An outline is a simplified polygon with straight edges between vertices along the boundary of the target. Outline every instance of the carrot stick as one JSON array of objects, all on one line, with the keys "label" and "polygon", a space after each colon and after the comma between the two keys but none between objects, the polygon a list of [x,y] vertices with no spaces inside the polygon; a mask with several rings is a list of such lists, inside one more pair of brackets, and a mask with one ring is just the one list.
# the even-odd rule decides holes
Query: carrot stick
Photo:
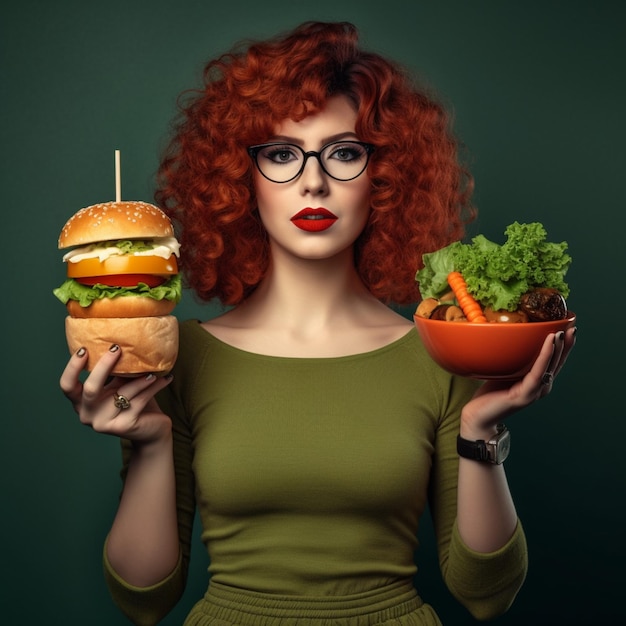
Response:
[{"label": "carrot stick", "polygon": [[448,273],[447,281],[455,296],[467,320],[472,323],[486,323],[487,321],[479,304],[467,291],[467,285],[463,277],[460,272],[455,271]]}]

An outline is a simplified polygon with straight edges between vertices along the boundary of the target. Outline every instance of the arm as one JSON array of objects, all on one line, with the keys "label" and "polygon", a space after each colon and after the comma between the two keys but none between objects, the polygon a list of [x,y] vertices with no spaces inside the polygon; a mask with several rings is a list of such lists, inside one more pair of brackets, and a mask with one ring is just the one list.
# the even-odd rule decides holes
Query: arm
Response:
[{"label": "arm", "polygon": [[[185,412],[177,401],[181,391],[173,389],[186,377],[182,374],[157,395],[158,403],[166,414],[172,417],[173,452],[176,486],[176,501],[178,532],[180,551],[179,559],[174,570],[165,578],[150,586],[140,587],[134,586],[118,574],[109,562],[108,555],[108,537],[104,551],[104,569],[107,585],[114,601],[120,609],[133,623],[152,626],[160,621],[176,604],[184,591],[191,551],[191,541],[195,511],[195,486],[192,468],[192,444],[190,430],[183,416]],[[126,481],[132,458],[134,446],[131,441],[122,440],[123,461],[122,478]]]},{"label": "arm", "polygon": [[[106,543],[104,558],[107,581],[116,601],[128,616],[128,606],[134,606],[137,617],[132,618],[135,623],[153,624],[167,612],[182,593],[184,577],[180,554],[177,519],[173,429],[171,419],[162,412],[153,397],[170,383],[171,378],[143,377],[109,379],[109,374],[119,356],[119,349],[105,354],[84,382],[80,382],[79,375],[86,361],[86,354],[80,351],[71,358],[61,378],[61,388],[74,405],[82,423],[91,427],[94,431],[118,436],[124,441],[125,461],[124,472],[125,482],[118,510]],[[114,403],[114,394],[124,395],[131,402],[128,408],[117,408]],[[151,616],[141,617],[142,603],[137,594],[145,598]],[[155,603],[149,591],[157,589],[160,602]],[[171,589],[163,594],[166,587]]]},{"label": "arm", "polygon": [[[541,383],[546,370],[557,374],[574,342],[573,334],[569,333],[562,344],[552,346],[552,336],[547,341],[532,370],[524,380],[517,383],[486,383],[474,392],[466,379],[454,379],[449,406],[437,429],[429,498],[438,540],[440,564],[444,579],[452,594],[478,619],[488,619],[498,616],[508,609],[524,581],[527,568],[527,551],[525,537],[511,498],[503,467],[457,458],[456,437],[459,432],[459,413],[461,435],[468,439],[485,439],[495,433],[495,425],[511,413],[549,392],[550,386]],[[484,419],[488,424],[483,430],[478,425]]]},{"label": "arm", "polygon": [[167,577],[175,568],[179,559],[179,546],[176,511],[176,498],[171,431],[161,438],[148,442],[132,442],[126,477],[118,509],[108,537],[106,555],[109,563],[119,576],[133,586],[146,587],[156,584]]},{"label": "arm", "polygon": [[[494,465],[461,458],[459,462],[458,486],[457,522],[460,537],[469,548],[481,553],[493,552],[504,546],[512,537],[517,525],[517,515],[509,489],[503,465]],[[566,333],[548,336],[532,369],[523,379],[512,384],[504,384],[493,381],[482,386],[471,401],[466,404],[461,413],[460,436],[470,440],[487,440],[496,434],[496,425],[504,420],[508,415],[525,407],[550,392],[554,378],[563,365],[575,342],[573,328]]]}]

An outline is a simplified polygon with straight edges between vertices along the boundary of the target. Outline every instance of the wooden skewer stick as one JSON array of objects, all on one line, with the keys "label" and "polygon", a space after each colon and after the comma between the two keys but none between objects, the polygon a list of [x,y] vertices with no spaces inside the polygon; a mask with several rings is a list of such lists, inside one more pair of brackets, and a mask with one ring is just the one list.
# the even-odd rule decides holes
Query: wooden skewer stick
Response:
[{"label": "wooden skewer stick", "polygon": [[115,173],[116,195],[116,202],[121,202],[121,181],[120,158],[120,150],[115,150]]}]

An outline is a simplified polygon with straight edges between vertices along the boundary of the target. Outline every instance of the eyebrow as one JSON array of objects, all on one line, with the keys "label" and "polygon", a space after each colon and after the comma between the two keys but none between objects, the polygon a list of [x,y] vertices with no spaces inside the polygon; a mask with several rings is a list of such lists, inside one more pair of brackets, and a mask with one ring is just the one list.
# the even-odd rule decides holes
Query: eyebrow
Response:
[{"label": "eyebrow", "polygon": [[[338,141],[349,139],[359,139],[355,132],[351,131],[346,131],[325,138],[320,141],[322,146]],[[301,139],[284,135],[278,135],[271,138],[268,143],[289,143],[301,146],[306,142]]]}]

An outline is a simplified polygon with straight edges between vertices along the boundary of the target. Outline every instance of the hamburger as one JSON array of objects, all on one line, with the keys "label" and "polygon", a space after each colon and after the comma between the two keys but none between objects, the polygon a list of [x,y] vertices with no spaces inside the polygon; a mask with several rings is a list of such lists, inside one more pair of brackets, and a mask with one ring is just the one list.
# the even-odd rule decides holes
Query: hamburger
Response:
[{"label": "hamburger", "polygon": [[122,353],[112,374],[126,376],[138,375],[149,372],[162,375],[172,368],[178,354],[178,323],[172,312],[181,297],[182,289],[177,259],[181,247],[175,237],[172,223],[162,210],[151,204],[139,201],[117,201],[92,205],[79,210],[65,224],[58,238],[58,249],[73,248],[62,257],[67,266],[67,280],[52,293],[67,307],[65,330],[70,354],[84,346],[88,351],[87,370],[91,370],[100,357],[114,344],[119,344]]}]

